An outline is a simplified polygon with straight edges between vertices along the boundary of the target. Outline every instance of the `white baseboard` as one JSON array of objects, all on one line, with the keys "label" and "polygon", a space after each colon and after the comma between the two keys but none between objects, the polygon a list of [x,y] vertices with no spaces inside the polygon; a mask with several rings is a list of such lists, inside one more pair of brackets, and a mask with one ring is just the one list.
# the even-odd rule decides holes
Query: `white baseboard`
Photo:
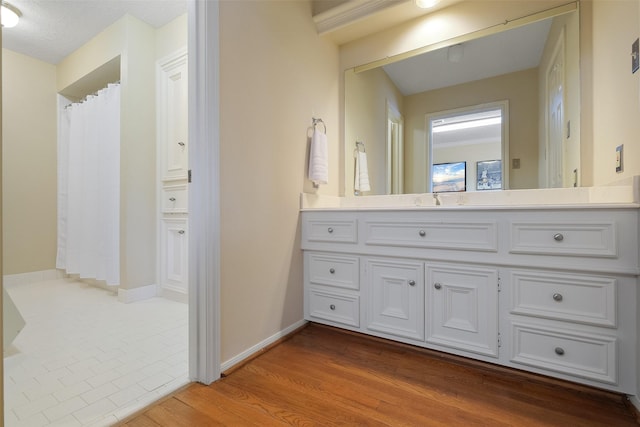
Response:
[{"label": "white baseboard", "polygon": [[297,322],[271,336],[221,364],[221,372],[223,372],[243,361],[264,348],[289,334],[307,323],[307,320],[301,320]]},{"label": "white baseboard", "polygon": [[52,280],[60,279],[66,277],[65,273],[63,271],[55,269],[46,270],[8,275],[3,275],[3,284],[5,288],[9,288],[17,286]]},{"label": "white baseboard", "polygon": [[154,284],[130,289],[126,289],[118,288],[118,301],[125,303],[130,303],[147,299],[158,296],[157,285]]},{"label": "white baseboard", "polygon": [[640,414],[640,398],[636,395],[629,395],[628,398],[629,400],[633,405]]},{"label": "white baseboard", "polygon": [[177,302],[188,304],[188,294],[183,291],[169,288],[170,287],[159,287],[159,291],[158,296]]}]

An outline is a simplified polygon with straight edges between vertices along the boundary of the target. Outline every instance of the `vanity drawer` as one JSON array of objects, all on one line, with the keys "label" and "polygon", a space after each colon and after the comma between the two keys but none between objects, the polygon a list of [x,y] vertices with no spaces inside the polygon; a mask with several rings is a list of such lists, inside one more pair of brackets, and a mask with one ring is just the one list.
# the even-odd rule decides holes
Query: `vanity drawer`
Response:
[{"label": "vanity drawer", "polygon": [[559,328],[552,329],[544,327],[522,324],[513,324],[513,345],[512,362],[611,384],[617,384],[617,352],[616,337],[596,334],[577,333]]},{"label": "vanity drawer", "polygon": [[616,305],[616,282],[615,278],[540,272],[520,270],[511,272],[512,298],[511,313],[515,314],[533,316],[615,328],[617,324]]},{"label": "vanity drawer", "polygon": [[357,219],[353,218],[329,218],[325,219],[315,218],[305,218],[303,221],[303,242],[340,243],[357,243],[358,239],[357,232]]},{"label": "vanity drawer", "polygon": [[523,221],[523,222],[510,222],[510,253],[536,254],[612,258],[617,257],[616,222],[600,222],[596,223],[575,221],[555,222]]},{"label": "vanity drawer", "polygon": [[497,223],[493,221],[478,222],[471,219],[467,221],[448,221],[444,220],[436,221],[365,221],[365,244],[372,245],[465,250],[473,250],[497,252]]},{"label": "vanity drawer", "polygon": [[359,290],[359,258],[354,256],[322,254],[318,253],[304,253],[307,257],[307,262],[308,280],[311,285],[323,285],[355,290]]},{"label": "vanity drawer", "polygon": [[161,209],[163,213],[187,213],[188,209],[188,193],[186,184],[181,185],[163,186],[162,193]]},{"label": "vanity drawer", "polygon": [[359,296],[335,293],[315,288],[308,289],[309,320],[319,319],[342,324],[354,327],[359,327]]}]

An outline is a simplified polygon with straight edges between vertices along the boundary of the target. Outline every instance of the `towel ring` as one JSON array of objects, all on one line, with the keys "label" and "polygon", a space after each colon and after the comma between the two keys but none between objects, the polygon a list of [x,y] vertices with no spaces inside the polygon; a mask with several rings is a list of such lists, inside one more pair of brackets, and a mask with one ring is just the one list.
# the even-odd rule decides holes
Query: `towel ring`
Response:
[{"label": "towel ring", "polygon": [[363,142],[359,141],[356,141],[356,151],[360,151],[360,145],[362,148],[362,152],[366,152],[365,146]]},{"label": "towel ring", "polygon": [[316,128],[318,124],[322,124],[324,130],[325,135],[327,131],[326,125],[321,118],[312,118],[312,121],[314,129]]}]

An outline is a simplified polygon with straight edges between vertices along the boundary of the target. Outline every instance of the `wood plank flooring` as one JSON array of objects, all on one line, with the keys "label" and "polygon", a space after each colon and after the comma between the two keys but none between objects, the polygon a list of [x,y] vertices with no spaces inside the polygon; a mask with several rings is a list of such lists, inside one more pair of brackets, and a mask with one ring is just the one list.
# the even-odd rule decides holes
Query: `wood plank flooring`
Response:
[{"label": "wood plank flooring", "polygon": [[350,333],[319,325],[311,324],[288,339],[211,385],[192,384],[122,424],[129,427],[182,426],[270,426],[285,425],[308,426],[556,426],[637,426],[634,413],[621,395],[563,382],[422,349]]}]

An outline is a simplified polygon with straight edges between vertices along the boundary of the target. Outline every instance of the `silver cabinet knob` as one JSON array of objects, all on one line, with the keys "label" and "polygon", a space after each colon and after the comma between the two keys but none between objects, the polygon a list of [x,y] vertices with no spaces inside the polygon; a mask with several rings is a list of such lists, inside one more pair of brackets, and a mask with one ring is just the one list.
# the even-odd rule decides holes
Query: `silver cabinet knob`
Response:
[{"label": "silver cabinet knob", "polygon": [[557,355],[561,356],[565,354],[565,353],[564,349],[560,347],[556,347],[554,350]]},{"label": "silver cabinet knob", "polygon": [[336,308],[337,307],[333,304],[331,304],[330,307],[331,310],[335,310]]},{"label": "silver cabinet knob", "polygon": [[181,235],[185,234],[185,230],[180,230],[177,232]]},{"label": "silver cabinet knob", "polygon": [[555,301],[560,302],[564,299],[563,298],[562,294],[558,293],[554,293],[553,296],[552,296]]},{"label": "silver cabinet knob", "polygon": [[416,284],[415,280],[409,280],[408,283],[411,286],[415,286]]},{"label": "silver cabinet knob", "polygon": [[175,197],[171,197],[168,199],[172,202],[175,202],[176,200],[176,198]]},{"label": "silver cabinet knob", "polygon": [[420,230],[419,233],[420,236],[423,237],[427,234],[426,233],[424,230]]},{"label": "silver cabinet knob", "polygon": [[330,274],[334,274],[335,273],[335,269],[334,268],[330,268],[329,270]]},{"label": "silver cabinet knob", "polygon": [[181,147],[184,147],[185,145],[185,143],[181,141],[179,143],[178,141],[178,145]]},{"label": "silver cabinet knob", "polygon": [[443,286],[439,283],[437,281],[434,285],[434,288],[438,290],[440,290],[442,287]]},{"label": "silver cabinet knob", "polygon": [[333,233],[333,231],[334,231],[332,227],[330,227],[327,229],[328,233]]},{"label": "silver cabinet knob", "polygon": [[559,241],[557,242],[563,241],[564,237],[563,234],[559,233],[555,233],[553,237],[555,241]]}]

